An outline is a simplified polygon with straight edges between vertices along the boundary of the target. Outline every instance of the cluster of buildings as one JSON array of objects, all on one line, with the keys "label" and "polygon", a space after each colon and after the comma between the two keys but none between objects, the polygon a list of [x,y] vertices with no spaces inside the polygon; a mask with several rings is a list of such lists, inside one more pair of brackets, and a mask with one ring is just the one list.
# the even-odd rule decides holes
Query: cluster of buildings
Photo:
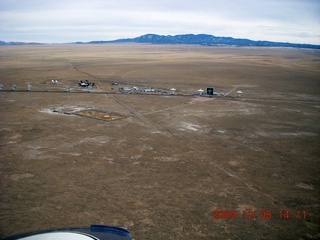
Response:
[{"label": "cluster of buildings", "polygon": [[[157,94],[172,95],[176,95],[176,93],[177,89],[173,88],[169,89],[171,90],[166,90],[157,88],[147,87],[138,87],[118,86],[118,83],[114,82],[112,84],[111,83],[112,87],[111,89],[117,91],[117,93],[124,93],[128,94],[143,93]],[[214,87],[209,86],[204,89],[198,89],[193,95],[197,96],[208,97],[218,96],[221,97],[228,97],[231,92],[233,92],[236,88],[229,92],[230,93],[219,92],[214,91]],[[79,81],[77,85],[75,86],[82,88],[87,88],[91,92],[92,88],[96,86],[95,83],[90,82],[87,80],[83,81]],[[70,86],[66,84],[65,88],[65,92],[70,92],[71,90]],[[14,91],[17,90],[17,86],[13,83],[10,90]],[[27,85],[27,91],[31,91],[32,87],[32,86],[29,82]],[[236,91],[237,96],[239,97],[244,93],[240,90]],[[51,80],[52,85],[53,84],[58,84],[58,80]],[[4,90],[4,85],[0,83],[0,91]],[[181,94],[184,95],[191,95],[189,94]],[[113,86],[117,86],[116,88]]]},{"label": "cluster of buildings", "polygon": [[221,96],[226,97],[230,95],[227,93],[219,92],[221,93],[217,92],[214,91],[214,87],[207,87],[206,90],[204,90],[200,88],[195,95],[202,96],[206,96],[210,97],[215,96]]},{"label": "cluster of buildings", "polygon": [[[163,89],[159,89],[148,87],[139,87],[141,88],[135,87],[120,87],[116,89],[116,90],[121,93],[131,93],[129,94],[136,93],[155,93],[164,94],[168,94],[168,91]],[[169,94],[176,94],[176,90],[175,88],[171,88]]]},{"label": "cluster of buildings", "polygon": [[[202,89],[199,89],[195,95],[202,96],[213,97],[211,96],[226,97],[230,96],[230,93],[234,91],[233,90],[228,93],[220,92],[216,92],[214,91],[214,87],[208,87],[207,86],[206,91]],[[236,91],[238,97],[239,97],[244,93],[240,90]]]}]

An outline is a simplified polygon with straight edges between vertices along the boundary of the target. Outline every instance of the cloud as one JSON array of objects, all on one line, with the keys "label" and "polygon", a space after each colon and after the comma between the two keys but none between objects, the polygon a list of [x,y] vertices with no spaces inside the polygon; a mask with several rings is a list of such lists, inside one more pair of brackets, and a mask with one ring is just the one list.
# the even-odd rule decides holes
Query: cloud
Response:
[{"label": "cloud", "polygon": [[18,1],[14,0],[0,0],[0,40],[51,42],[63,42],[101,40],[110,40],[125,37],[135,37],[146,33],[167,34],[171,35],[185,33],[206,33],[218,36],[228,36],[240,38],[251,38],[257,40],[263,40],[311,43],[320,44],[319,34],[320,30],[320,4],[314,0],[279,0],[227,0],[223,2],[216,0],[164,0],[160,1],[154,0],[110,0],[106,1],[102,0],[57,0],[53,1],[33,0]]}]

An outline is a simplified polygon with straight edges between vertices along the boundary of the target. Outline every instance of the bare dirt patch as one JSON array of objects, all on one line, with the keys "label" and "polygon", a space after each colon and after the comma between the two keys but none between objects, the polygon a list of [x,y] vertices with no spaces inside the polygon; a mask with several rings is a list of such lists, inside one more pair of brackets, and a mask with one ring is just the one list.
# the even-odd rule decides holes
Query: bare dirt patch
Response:
[{"label": "bare dirt patch", "polygon": [[84,111],[80,111],[76,113],[75,114],[75,115],[92,118],[100,120],[109,121],[119,120],[125,118],[125,117],[116,113],[109,113],[97,110],[82,110]]},{"label": "bare dirt patch", "polygon": [[57,113],[61,114],[74,115],[84,117],[86,117],[98,120],[109,121],[113,121],[123,119],[127,117],[125,116],[115,112],[110,112],[99,110],[93,108],[73,106],[61,106],[63,107],[59,107],[50,109],[41,109],[40,112],[48,113],[52,114]]}]

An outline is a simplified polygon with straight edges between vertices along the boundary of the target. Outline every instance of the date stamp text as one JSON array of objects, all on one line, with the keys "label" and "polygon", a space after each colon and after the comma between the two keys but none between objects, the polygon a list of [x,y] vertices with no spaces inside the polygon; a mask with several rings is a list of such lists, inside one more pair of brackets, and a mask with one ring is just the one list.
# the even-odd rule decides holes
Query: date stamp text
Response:
[{"label": "date stamp text", "polygon": [[271,210],[247,210],[240,212],[235,211],[237,210],[212,210],[212,219],[215,220],[233,220],[243,218],[241,219],[256,220],[254,219],[270,220],[274,218],[287,220],[285,219],[306,219],[308,213],[304,210],[291,211],[287,210],[280,210],[276,212],[272,212]]}]

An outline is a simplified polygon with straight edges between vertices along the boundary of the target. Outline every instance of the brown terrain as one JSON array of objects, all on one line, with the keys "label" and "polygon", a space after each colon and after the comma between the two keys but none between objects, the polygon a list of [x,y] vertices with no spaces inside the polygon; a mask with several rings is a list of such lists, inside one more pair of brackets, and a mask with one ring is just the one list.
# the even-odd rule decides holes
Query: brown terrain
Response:
[{"label": "brown terrain", "polygon": [[[0,238],[21,233],[45,229],[84,226],[99,224],[118,226],[129,230],[134,239],[191,239],[320,239],[320,52],[315,50],[270,48],[213,47],[177,45],[110,44],[106,45],[72,45],[8,46],[0,48],[0,84],[4,85],[0,95],[0,167],[1,187]],[[167,94],[134,92],[117,94],[117,88],[133,86],[167,90]],[[229,93],[230,97],[199,97],[191,95],[200,88],[205,89],[212,85],[216,92]],[[98,86],[90,90],[76,87],[79,80],[94,82]],[[169,95],[172,87],[177,88],[176,95]],[[10,84],[17,84],[17,89],[12,92]],[[70,92],[65,92],[65,85],[70,85]],[[27,82],[32,85],[31,91],[27,91]],[[237,97],[238,89],[244,93]],[[117,81],[117,87],[110,84]]]}]

